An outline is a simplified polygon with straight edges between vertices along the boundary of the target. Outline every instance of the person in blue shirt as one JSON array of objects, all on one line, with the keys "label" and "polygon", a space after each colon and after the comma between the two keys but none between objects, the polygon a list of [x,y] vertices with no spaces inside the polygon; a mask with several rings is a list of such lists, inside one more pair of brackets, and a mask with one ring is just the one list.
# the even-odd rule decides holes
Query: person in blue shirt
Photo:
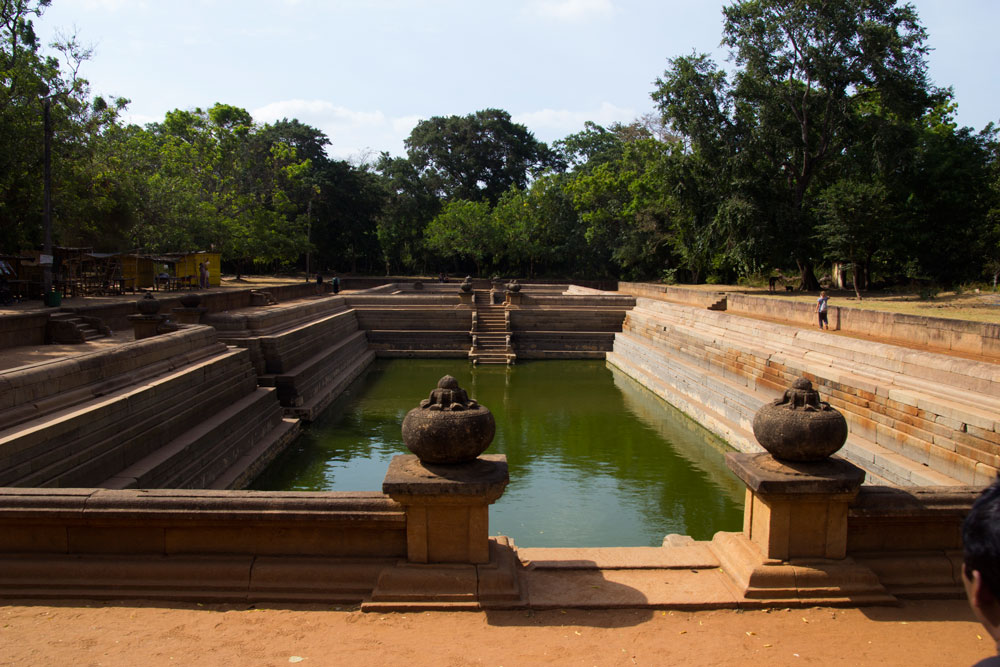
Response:
[{"label": "person in blue shirt", "polygon": [[824,328],[829,329],[828,320],[828,298],[825,291],[821,291],[820,296],[817,302],[816,311],[818,315],[819,328],[823,329]]}]

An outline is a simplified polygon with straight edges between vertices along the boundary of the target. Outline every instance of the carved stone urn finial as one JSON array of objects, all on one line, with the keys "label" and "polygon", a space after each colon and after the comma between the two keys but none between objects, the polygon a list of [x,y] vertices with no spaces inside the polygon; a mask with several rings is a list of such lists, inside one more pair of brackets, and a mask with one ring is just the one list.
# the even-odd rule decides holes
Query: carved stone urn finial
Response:
[{"label": "carved stone urn finial", "polygon": [[471,276],[467,276],[464,280],[460,285],[460,291],[467,293],[472,292],[473,284],[471,280]]},{"label": "carved stone urn finial", "polygon": [[495,419],[487,408],[468,398],[467,392],[461,388],[454,377],[447,375],[440,379],[428,398],[421,401],[420,406],[410,411],[403,420],[402,433],[404,443],[423,463],[444,464],[464,463],[474,460],[489,447],[495,433]]},{"label": "carved stone urn finial", "polygon": [[520,292],[522,286],[520,284],[516,278],[512,282],[507,284],[506,287],[509,292],[516,293]]},{"label": "carved stone urn finial", "polygon": [[821,401],[811,382],[801,376],[787,389],[782,398],[764,406],[756,413],[753,423],[753,433],[760,444],[776,459],[799,462],[824,460],[840,449],[846,441],[848,430],[845,418],[827,402]]},{"label": "carved stone urn finial", "polygon": [[142,315],[148,316],[157,314],[160,311],[161,303],[148,291],[143,298],[136,301],[136,310]]}]

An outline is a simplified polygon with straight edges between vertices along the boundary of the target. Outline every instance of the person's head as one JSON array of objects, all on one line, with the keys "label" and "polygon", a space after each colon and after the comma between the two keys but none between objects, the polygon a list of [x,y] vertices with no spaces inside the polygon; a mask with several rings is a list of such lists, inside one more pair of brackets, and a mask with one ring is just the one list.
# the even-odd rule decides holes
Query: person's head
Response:
[{"label": "person's head", "polygon": [[1000,642],[1000,480],[996,480],[982,493],[973,505],[963,524],[963,579],[970,604],[979,619],[994,638]]},{"label": "person's head", "polygon": [[827,293],[824,289],[820,294],[821,297],[826,297],[827,295]]}]

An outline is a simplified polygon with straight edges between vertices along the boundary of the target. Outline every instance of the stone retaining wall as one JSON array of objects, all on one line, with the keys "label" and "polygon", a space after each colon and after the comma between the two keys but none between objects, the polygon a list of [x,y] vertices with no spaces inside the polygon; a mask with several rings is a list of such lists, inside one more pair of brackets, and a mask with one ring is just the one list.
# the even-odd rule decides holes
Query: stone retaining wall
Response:
[{"label": "stone retaining wall", "polygon": [[800,374],[816,383],[823,397],[846,415],[851,433],[843,455],[880,478],[901,485],[985,484],[997,476],[1000,460],[1000,366],[839,336],[643,298],[628,317],[607,359],[743,451],[758,449],[751,433],[752,416],[763,403],[776,397]]},{"label": "stone retaining wall", "polygon": [[6,314],[0,317],[0,349],[25,345],[40,345],[45,344],[46,327],[51,310]]},{"label": "stone retaining wall", "polygon": [[634,296],[668,301],[718,310],[727,310],[727,293],[723,291],[705,290],[657,284],[622,282],[619,286],[619,291],[630,294]]},{"label": "stone retaining wall", "polygon": [[[831,328],[884,340],[895,340],[936,350],[965,353],[1000,360],[1000,324],[968,321],[865,310],[831,304],[829,318]],[[730,293],[727,298],[729,312],[770,318],[811,327],[816,326],[815,304],[772,298]]]}]

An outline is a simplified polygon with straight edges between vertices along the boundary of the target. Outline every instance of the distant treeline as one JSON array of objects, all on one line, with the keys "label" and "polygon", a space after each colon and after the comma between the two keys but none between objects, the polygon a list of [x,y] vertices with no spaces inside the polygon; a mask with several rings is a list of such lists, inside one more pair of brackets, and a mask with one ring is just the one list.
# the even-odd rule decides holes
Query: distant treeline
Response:
[{"label": "distant treeline", "polygon": [[803,287],[815,289],[817,269],[836,262],[852,266],[862,289],[872,280],[919,280],[950,284],[995,278],[1000,271],[1000,144],[992,124],[980,132],[956,126],[951,91],[930,85],[926,72],[927,36],[912,6],[885,0],[810,1],[764,0],[734,2],[724,9],[723,41],[735,56],[729,71],[698,53],[672,58],[651,94],[659,113],[608,128],[589,122],[582,131],[546,146],[499,108],[420,121],[406,140],[406,158],[383,154],[369,165],[329,159],[329,137],[295,119],[260,125],[243,109],[219,103],[205,110],[176,110],[146,127],[125,124],[120,117],[129,100],[94,97],[79,74],[90,54],[73,39],[53,45],[55,56],[44,56],[33,27],[51,0],[0,1],[0,251],[7,253],[42,245],[44,101],[49,105],[55,242],[107,251],[216,250],[230,271],[302,269],[309,254],[312,269],[373,273],[547,275],[687,282],[728,281],[794,268]]}]

